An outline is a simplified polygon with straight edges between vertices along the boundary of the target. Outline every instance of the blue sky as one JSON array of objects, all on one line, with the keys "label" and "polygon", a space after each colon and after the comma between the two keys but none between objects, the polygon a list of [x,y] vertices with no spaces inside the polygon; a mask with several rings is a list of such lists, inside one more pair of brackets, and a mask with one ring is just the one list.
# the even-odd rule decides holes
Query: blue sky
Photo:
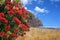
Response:
[{"label": "blue sky", "polygon": [[47,27],[60,28],[60,0],[22,0],[23,5],[27,10],[31,12],[40,20],[41,20],[44,26]]}]

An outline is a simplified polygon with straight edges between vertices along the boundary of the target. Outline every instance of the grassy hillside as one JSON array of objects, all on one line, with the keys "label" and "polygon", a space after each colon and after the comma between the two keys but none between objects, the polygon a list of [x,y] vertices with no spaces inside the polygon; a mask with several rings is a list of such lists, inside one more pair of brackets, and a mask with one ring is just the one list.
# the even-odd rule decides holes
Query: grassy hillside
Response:
[{"label": "grassy hillside", "polygon": [[17,40],[60,40],[60,30],[54,29],[50,29],[38,28],[30,28],[30,30],[24,38],[19,37]]}]

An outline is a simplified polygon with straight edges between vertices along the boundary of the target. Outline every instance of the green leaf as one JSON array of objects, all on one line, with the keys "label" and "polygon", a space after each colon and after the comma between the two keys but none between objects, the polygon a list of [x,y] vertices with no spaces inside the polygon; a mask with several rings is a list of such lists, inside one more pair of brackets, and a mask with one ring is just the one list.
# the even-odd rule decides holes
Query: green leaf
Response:
[{"label": "green leaf", "polygon": [[8,34],[12,34],[9,30],[7,33]]},{"label": "green leaf", "polygon": [[10,36],[9,35],[8,40],[14,40],[14,38]]},{"label": "green leaf", "polygon": [[4,8],[4,13],[6,14],[8,10],[7,8]]},{"label": "green leaf", "polygon": [[12,15],[5,14],[7,15],[5,16],[7,20],[12,21],[14,16]]},{"label": "green leaf", "polygon": [[21,1],[19,0],[13,0],[13,2],[17,3]]},{"label": "green leaf", "polygon": [[1,4],[2,3],[6,0],[0,0]]},{"label": "green leaf", "polygon": [[10,23],[11,28],[14,28],[15,24],[14,20],[13,22],[12,20]]},{"label": "green leaf", "polygon": [[4,12],[4,9],[6,4],[4,2],[1,6],[0,4],[0,12]]},{"label": "green leaf", "polygon": [[4,30],[4,26],[5,24],[4,23],[0,21],[0,30],[3,31]]}]

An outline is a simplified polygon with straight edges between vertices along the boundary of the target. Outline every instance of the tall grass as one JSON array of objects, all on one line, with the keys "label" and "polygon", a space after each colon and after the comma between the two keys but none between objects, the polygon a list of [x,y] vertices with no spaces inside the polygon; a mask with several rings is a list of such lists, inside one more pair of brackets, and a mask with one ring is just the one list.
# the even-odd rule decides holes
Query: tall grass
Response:
[{"label": "tall grass", "polygon": [[30,28],[30,31],[28,32],[24,38],[19,37],[17,40],[60,40],[60,30],[54,29],[49,29],[37,28]]}]

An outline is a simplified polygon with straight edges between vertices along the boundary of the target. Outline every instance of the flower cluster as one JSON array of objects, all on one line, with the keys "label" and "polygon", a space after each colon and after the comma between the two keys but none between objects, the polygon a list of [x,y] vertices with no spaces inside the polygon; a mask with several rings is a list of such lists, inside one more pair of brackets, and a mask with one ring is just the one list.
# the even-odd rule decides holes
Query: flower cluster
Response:
[{"label": "flower cluster", "polygon": [[[13,38],[17,38],[18,36],[19,35],[23,37],[26,33],[24,32],[29,31],[29,27],[26,21],[24,20],[28,20],[27,19],[29,15],[27,10],[22,6],[20,2],[16,3],[10,1],[12,0],[5,0],[5,1],[1,6],[0,4],[1,8],[3,7],[2,12],[0,8],[0,37],[2,37],[9,38],[9,37]],[[4,5],[5,6],[3,6],[3,5]]]}]

